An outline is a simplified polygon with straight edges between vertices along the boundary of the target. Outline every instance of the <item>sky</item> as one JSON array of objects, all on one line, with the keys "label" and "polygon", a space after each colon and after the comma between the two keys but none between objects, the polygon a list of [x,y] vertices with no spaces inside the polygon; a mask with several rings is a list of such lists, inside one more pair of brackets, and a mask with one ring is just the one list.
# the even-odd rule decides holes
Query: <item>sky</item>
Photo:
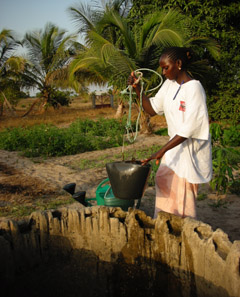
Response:
[{"label": "sky", "polygon": [[67,8],[76,6],[76,4],[80,2],[84,3],[88,0],[0,0],[0,31],[4,28],[13,30],[18,34],[20,38],[23,37],[26,32],[40,29],[44,29],[45,25],[50,22],[58,26],[59,28],[64,29],[69,31],[69,33],[73,33],[76,31],[76,27],[67,11],[66,12]]}]

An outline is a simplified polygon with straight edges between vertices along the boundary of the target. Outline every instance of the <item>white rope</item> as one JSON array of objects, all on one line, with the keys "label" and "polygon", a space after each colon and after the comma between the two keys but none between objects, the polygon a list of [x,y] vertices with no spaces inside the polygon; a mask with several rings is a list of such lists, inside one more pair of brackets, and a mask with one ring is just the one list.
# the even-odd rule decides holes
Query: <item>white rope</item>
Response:
[{"label": "white rope", "polygon": [[126,125],[127,135],[128,141],[132,143],[136,140],[138,132],[138,126],[142,110],[142,102],[143,84],[144,84],[142,79],[143,75],[144,74],[140,71],[150,71],[154,73],[159,76],[160,80],[160,82],[156,87],[149,90],[147,90],[147,92],[151,92],[157,89],[162,85],[163,81],[163,79],[161,75],[155,71],[151,69],[145,68],[142,68],[135,70],[134,73],[137,77],[137,79],[134,84],[138,84],[140,81],[141,85],[140,94],[139,107],[139,111],[135,127],[135,135],[132,137],[130,137],[130,130],[132,135],[134,134],[131,122],[131,118],[132,98],[132,88],[133,88],[130,84],[123,92],[122,90],[121,94],[129,94],[129,110],[127,123]]}]

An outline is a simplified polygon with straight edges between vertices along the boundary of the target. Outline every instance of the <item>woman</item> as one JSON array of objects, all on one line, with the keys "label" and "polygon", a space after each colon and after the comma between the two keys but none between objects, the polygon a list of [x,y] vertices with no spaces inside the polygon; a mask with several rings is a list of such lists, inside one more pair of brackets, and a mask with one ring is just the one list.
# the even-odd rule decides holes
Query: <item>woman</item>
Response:
[{"label": "woman", "polygon": [[[179,47],[172,47],[165,50],[162,54],[159,61],[162,72],[166,79],[164,83],[154,98],[148,98],[144,93],[142,97],[144,110],[152,116],[164,113],[168,126],[169,142],[165,145],[157,152],[141,162],[145,164],[151,160],[156,159],[157,165],[162,158],[162,160],[156,175],[156,197],[154,218],[156,218],[158,212],[163,211],[184,217],[188,216],[196,219],[196,208],[195,201],[197,196],[198,184],[210,182],[212,175],[211,142],[205,92],[200,82],[192,78],[187,71],[187,69],[192,59],[191,50]],[[128,80],[128,84],[131,84],[140,98],[140,86],[133,83],[137,81],[133,72]]]}]

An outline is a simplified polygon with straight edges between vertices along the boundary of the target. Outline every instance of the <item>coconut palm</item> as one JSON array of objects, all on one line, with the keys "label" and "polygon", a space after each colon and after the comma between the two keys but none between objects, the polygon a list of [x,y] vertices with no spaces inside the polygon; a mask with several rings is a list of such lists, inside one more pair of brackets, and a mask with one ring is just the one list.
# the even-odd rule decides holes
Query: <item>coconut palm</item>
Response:
[{"label": "coconut palm", "polygon": [[16,50],[20,43],[15,38],[12,30],[4,29],[0,32],[0,83],[1,87],[0,100],[0,114],[2,114],[3,108],[3,102],[5,101],[10,109],[12,109],[11,105],[6,97],[9,90],[19,91],[20,85],[19,81],[16,76],[23,67],[24,61],[22,57],[13,56]]},{"label": "coconut palm", "polygon": [[22,78],[26,88],[35,88],[39,90],[44,100],[44,104],[49,103],[53,105],[58,102],[54,99],[55,91],[60,88],[62,89],[70,87],[68,77],[68,73],[67,68],[70,61],[75,52],[77,43],[75,41],[76,36],[72,35],[67,35],[65,30],[61,30],[56,26],[50,23],[48,23],[43,30],[39,30],[34,32],[26,33],[23,40],[23,45],[27,51],[26,58],[27,56],[27,61]]},{"label": "coconut palm", "polygon": [[[78,28],[78,32],[85,38],[86,47],[77,55],[77,59],[74,60],[71,65],[72,73],[80,75],[82,72],[89,82],[93,82],[100,84],[108,81],[109,75],[109,71],[112,71],[112,67],[108,65],[99,51],[100,48],[98,43],[94,47],[93,39],[97,38],[99,43],[108,51],[110,52],[114,51],[115,60],[117,61],[117,57],[119,54],[118,48],[115,50],[113,45],[117,43],[118,39],[118,32],[116,32],[116,28],[109,26],[102,31],[99,25],[105,14],[110,10],[117,11],[121,17],[126,16],[131,4],[129,0],[114,0],[112,1],[102,1],[102,5],[97,1],[92,1],[94,5],[81,3],[75,7],[70,7],[68,10],[73,20],[76,24]],[[105,40],[109,41],[107,44]],[[120,54],[122,59],[124,57]],[[100,57],[97,56],[98,53]]]}]

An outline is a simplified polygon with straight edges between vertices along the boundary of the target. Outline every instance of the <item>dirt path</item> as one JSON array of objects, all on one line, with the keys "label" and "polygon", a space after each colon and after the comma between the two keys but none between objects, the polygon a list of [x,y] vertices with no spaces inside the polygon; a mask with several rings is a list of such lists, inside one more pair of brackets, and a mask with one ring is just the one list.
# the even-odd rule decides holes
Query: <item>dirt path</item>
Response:
[{"label": "dirt path", "polygon": [[[22,157],[16,152],[9,152],[0,150],[0,167],[2,166],[0,173],[0,207],[12,200],[31,203],[33,203],[35,196],[44,195],[49,195],[61,191],[64,185],[72,182],[76,183],[76,191],[86,191],[86,198],[95,197],[96,189],[100,182],[107,177],[106,169],[102,166],[98,168],[92,169],[79,170],[78,164],[84,160],[87,162],[100,160],[117,154],[121,155],[122,147],[108,149],[101,151],[88,152],[76,155],[55,158],[51,158],[46,160],[38,159],[30,159]],[[218,197],[213,193],[208,185],[200,186],[199,193],[206,193],[206,199],[197,201],[197,209],[198,219],[211,225],[213,229],[220,228],[229,235],[230,240],[240,240],[240,197],[235,195],[227,195],[218,200]],[[148,136],[138,136],[137,142],[124,148],[124,151],[150,147],[155,144],[162,145],[167,142],[168,137],[158,136],[154,135]],[[153,216],[155,197],[155,191],[154,187],[149,187],[146,191],[141,201],[140,209],[144,210],[148,215]],[[21,181],[22,186],[26,191],[13,191],[13,182],[18,180]]]}]

